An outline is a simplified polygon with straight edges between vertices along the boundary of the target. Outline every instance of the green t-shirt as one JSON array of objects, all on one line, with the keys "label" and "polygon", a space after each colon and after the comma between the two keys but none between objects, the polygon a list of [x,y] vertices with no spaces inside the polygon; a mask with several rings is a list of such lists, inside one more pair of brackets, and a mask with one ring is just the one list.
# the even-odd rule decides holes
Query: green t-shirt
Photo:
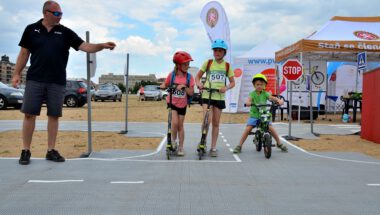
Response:
[{"label": "green t-shirt", "polygon": [[[250,91],[249,95],[251,99],[252,104],[260,105],[261,104],[266,104],[269,99],[269,98],[271,95],[270,93],[264,90],[259,94],[258,93],[256,90],[251,92]],[[254,106],[251,106],[250,111],[250,117],[253,118],[257,118],[257,120],[260,116],[258,108]]]},{"label": "green t-shirt", "polygon": [[[219,64],[214,59],[210,66],[209,70],[206,75],[206,81],[204,84],[204,88],[220,89],[225,86],[226,82],[226,62],[223,60],[224,61]],[[211,96],[212,101],[213,100],[225,100],[225,93],[213,92]],[[207,61],[202,65],[201,70],[204,74],[205,73],[207,68],[208,61]],[[209,98],[209,94],[205,89],[202,94],[202,98],[208,99]],[[228,77],[233,77],[234,75],[233,71],[232,70],[230,66],[228,73]],[[210,86],[211,83],[211,88]]]}]

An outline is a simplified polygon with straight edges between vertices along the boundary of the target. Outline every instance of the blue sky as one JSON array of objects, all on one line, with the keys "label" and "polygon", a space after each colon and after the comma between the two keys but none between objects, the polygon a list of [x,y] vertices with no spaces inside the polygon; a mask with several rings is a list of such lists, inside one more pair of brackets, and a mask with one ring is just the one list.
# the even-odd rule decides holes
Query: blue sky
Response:
[{"label": "blue sky", "polygon": [[[109,41],[115,41],[118,47],[113,51],[106,50],[97,54],[97,75],[91,80],[98,82],[99,75],[109,73],[122,74],[124,70],[126,52],[130,53],[130,74],[154,74],[158,77],[164,77],[173,67],[171,59],[175,51],[180,50],[188,51],[194,58],[193,66],[199,67],[207,59],[212,57],[209,41],[200,18],[200,12],[202,8],[208,1],[198,0],[193,1],[183,0],[163,0],[157,1],[149,0],[137,1],[129,0],[111,1],[89,0],[64,0],[59,2],[64,13],[61,23],[72,29],[85,40],[85,31],[90,31],[90,40],[95,43]],[[233,57],[242,54],[262,42],[269,39],[283,48],[319,29],[333,16],[380,16],[380,1],[374,0],[322,0],[318,1],[306,0],[277,0],[273,1],[263,0],[223,0],[218,1],[223,5],[230,23],[232,53]],[[42,16],[42,6],[45,0],[0,0],[0,55],[6,55],[10,56],[11,61],[15,62],[20,48],[18,44],[25,26],[39,20]],[[85,53],[71,49],[71,52],[67,69],[68,77],[86,77]]]}]

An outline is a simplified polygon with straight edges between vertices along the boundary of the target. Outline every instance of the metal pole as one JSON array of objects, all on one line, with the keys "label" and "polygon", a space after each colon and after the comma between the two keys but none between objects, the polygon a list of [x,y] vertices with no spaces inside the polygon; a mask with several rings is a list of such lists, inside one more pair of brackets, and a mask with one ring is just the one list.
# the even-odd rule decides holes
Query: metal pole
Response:
[{"label": "metal pole", "polygon": [[311,133],[316,136],[320,136],[316,133],[314,133],[313,122],[314,124],[313,119],[313,105],[312,101],[314,100],[312,99],[313,91],[312,93],[313,88],[312,90],[311,73],[311,62],[310,60],[308,61],[309,65],[309,75],[308,73],[307,79],[309,87],[309,95],[310,99],[309,97],[310,107],[310,121],[311,129]]},{"label": "metal pole", "polygon": [[359,73],[360,69],[358,67],[356,74],[355,88],[355,92],[358,92],[358,83]]},{"label": "metal pole", "polygon": [[126,96],[125,101],[126,101],[125,118],[125,127],[124,131],[121,131],[120,134],[124,134],[128,133],[128,94],[129,90],[128,85],[129,67],[129,53],[127,53],[127,61],[126,65],[125,80],[126,92]]},{"label": "metal pole", "polygon": [[[290,139],[291,135],[291,131],[292,115],[292,98],[293,100],[292,94],[294,93],[290,93],[289,106],[290,115],[288,117],[289,123],[289,127],[288,131],[289,129],[288,136]],[[293,82],[291,82],[293,81],[288,81],[288,86],[289,84],[289,82],[290,82],[290,89],[292,92],[293,88]]]},{"label": "metal pole", "polygon": [[307,79],[307,84],[309,88],[309,98],[310,120],[311,129],[311,133],[313,133],[313,111],[312,94],[312,85],[310,81],[312,80],[310,80],[311,76],[310,78],[311,72],[311,62],[310,60],[308,61],[309,73],[307,77],[306,75]]},{"label": "metal pole", "polygon": [[288,117],[289,125],[288,132],[288,136],[284,136],[285,139],[288,140],[297,140],[297,138],[293,137],[291,134],[292,118],[292,92],[293,84],[292,86],[293,82],[291,81],[287,81],[287,83],[288,87],[290,82],[290,95],[289,102]]},{"label": "metal pole", "polygon": [[[91,88],[90,83],[91,85],[90,68],[90,63],[93,63],[91,62],[90,61],[90,53],[86,53],[87,74],[87,91],[88,115],[88,150],[87,154],[82,154],[81,157],[89,157],[92,152],[92,139],[91,132],[92,134],[91,119]],[[86,42],[89,43],[90,41],[89,35],[89,31],[86,31]]]}]

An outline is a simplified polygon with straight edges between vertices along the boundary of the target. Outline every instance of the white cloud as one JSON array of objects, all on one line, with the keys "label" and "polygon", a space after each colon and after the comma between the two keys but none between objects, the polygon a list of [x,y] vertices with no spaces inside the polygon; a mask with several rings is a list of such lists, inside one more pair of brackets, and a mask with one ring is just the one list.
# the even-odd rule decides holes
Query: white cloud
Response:
[{"label": "white cloud", "polygon": [[169,46],[163,43],[154,43],[150,40],[143,38],[139,36],[129,36],[127,39],[118,41],[118,45],[115,49],[115,52],[120,53],[129,53],[139,55],[158,56],[164,54],[166,54],[172,52],[172,48]]},{"label": "white cloud", "polygon": [[[62,23],[73,30],[85,40],[85,31],[90,31],[90,41],[95,43],[110,41],[115,41],[118,45],[112,53],[107,50],[99,53],[99,73],[122,72],[126,52],[132,53],[135,67],[131,67],[131,71],[135,73],[161,73],[172,68],[171,57],[176,50],[184,50],[189,52],[195,60],[192,65],[199,66],[204,60],[211,56],[210,45],[199,16],[202,8],[209,0],[198,0],[194,1],[182,0],[146,0],[142,1],[128,0],[119,1],[87,0],[78,1],[72,0],[60,1],[64,13]],[[219,0],[226,12],[230,23],[233,56],[246,51],[268,38],[281,46],[287,46],[317,30],[333,16],[379,16],[380,1],[362,0],[363,1],[350,0],[319,1],[317,5],[314,1],[284,0]],[[41,10],[44,0],[36,0],[32,3],[28,0],[0,1],[0,53],[10,55],[15,60],[19,49],[17,45],[26,26],[36,21],[42,17]],[[74,75],[84,73],[84,53],[74,51],[70,56],[68,68],[68,73]]]}]

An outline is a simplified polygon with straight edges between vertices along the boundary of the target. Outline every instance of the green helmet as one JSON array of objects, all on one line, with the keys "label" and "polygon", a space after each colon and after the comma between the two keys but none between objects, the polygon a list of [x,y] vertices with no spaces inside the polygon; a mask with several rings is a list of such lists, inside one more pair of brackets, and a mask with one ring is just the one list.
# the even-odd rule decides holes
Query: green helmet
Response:
[{"label": "green helmet", "polygon": [[267,85],[267,80],[266,76],[260,73],[259,73],[255,75],[254,75],[252,79],[252,82],[255,82],[257,80],[263,80]]}]

